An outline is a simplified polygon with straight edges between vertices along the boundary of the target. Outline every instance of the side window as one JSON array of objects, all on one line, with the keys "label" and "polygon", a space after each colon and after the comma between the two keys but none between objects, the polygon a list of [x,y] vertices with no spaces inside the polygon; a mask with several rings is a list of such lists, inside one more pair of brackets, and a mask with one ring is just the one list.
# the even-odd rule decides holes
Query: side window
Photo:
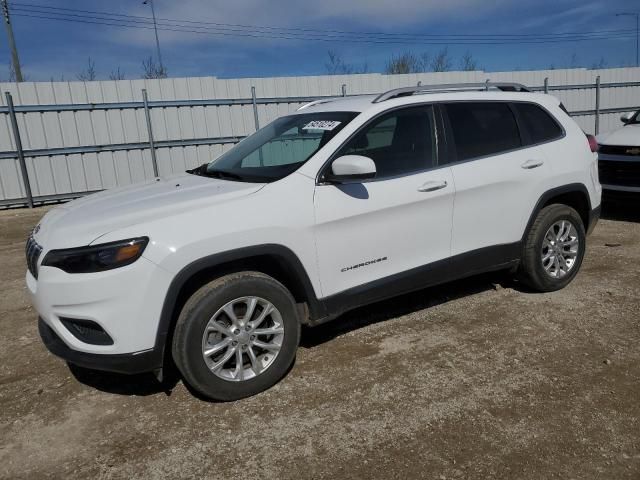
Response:
[{"label": "side window", "polygon": [[394,111],[380,117],[368,125],[354,137],[338,152],[338,156],[351,154],[367,156],[375,162],[377,171],[376,179],[399,175],[424,170],[435,165],[435,154],[434,129],[432,107],[428,106],[420,106]]},{"label": "side window", "polygon": [[520,147],[522,144],[516,120],[508,104],[500,102],[461,102],[446,104],[446,110],[448,115],[457,154],[457,160],[465,160],[477,157],[496,154]]},{"label": "side window", "polygon": [[529,140],[528,144],[535,144],[556,139],[562,136],[562,129],[554,119],[543,109],[537,105],[525,103],[515,103],[514,106],[519,116],[522,127],[528,132]]}]

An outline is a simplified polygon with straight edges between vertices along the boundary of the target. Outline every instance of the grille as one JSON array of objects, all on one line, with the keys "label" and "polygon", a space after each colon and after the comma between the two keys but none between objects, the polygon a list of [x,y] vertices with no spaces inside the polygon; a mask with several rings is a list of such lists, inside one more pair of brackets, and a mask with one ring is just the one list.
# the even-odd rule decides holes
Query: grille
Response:
[{"label": "grille", "polygon": [[626,146],[599,145],[598,151],[600,154],[615,155],[631,156],[640,159],[640,147]]},{"label": "grille", "polygon": [[621,161],[601,160],[598,162],[600,183],[604,185],[613,185],[635,187],[640,187],[640,161]]},{"label": "grille", "polygon": [[38,276],[38,262],[40,255],[42,251],[42,247],[34,240],[33,236],[29,236],[28,240],[27,240],[25,249],[27,265],[29,271],[37,280]]},{"label": "grille", "polygon": [[90,320],[74,319],[64,317],[60,317],[61,322],[76,338],[85,343],[96,345],[113,345],[113,340],[104,330],[100,325],[95,322]]}]

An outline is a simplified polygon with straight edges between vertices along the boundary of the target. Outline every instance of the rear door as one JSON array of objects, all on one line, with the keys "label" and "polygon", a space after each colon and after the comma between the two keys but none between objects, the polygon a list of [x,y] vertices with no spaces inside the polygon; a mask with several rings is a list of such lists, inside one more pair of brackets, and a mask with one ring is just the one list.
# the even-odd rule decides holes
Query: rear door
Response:
[{"label": "rear door", "polygon": [[[521,238],[533,208],[544,189],[550,174],[550,167],[541,144],[534,144],[516,119],[521,116],[512,102],[476,101],[472,102],[454,102],[443,105],[443,113],[448,135],[448,155],[456,188],[456,193],[452,235],[452,256],[488,247],[501,246],[505,249],[497,252],[496,261],[501,262],[500,254],[517,256],[516,244]],[[493,263],[492,258],[486,258],[487,263]]]}]

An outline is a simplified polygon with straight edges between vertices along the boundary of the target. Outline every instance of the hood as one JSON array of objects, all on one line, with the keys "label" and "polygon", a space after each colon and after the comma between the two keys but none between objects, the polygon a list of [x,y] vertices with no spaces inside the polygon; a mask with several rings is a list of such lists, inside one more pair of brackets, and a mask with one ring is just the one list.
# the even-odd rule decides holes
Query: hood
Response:
[{"label": "hood", "polygon": [[53,209],[44,216],[34,234],[36,241],[47,249],[54,248],[64,248],[88,245],[107,233],[130,226],[179,214],[183,212],[208,207],[256,192],[262,188],[264,184],[229,181],[187,174],[159,178],[142,183],[112,189],[83,197]]},{"label": "hood", "polygon": [[597,140],[599,144],[617,146],[640,146],[640,124],[630,124],[612,132],[602,134],[597,136]]}]

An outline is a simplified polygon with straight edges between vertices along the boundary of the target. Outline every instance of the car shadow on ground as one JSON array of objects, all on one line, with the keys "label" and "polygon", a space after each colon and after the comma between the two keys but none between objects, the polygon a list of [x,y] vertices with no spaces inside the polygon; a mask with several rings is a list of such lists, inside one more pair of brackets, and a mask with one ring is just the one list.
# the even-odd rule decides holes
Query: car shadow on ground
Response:
[{"label": "car shadow on ground", "polygon": [[500,271],[478,275],[460,280],[406,294],[352,310],[329,322],[315,327],[307,327],[303,329],[301,339],[300,346],[304,348],[313,348],[344,334],[370,325],[389,320],[454,300],[486,291],[504,288],[512,288],[525,292],[529,292],[526,288],[514,280],[512,275],[505,271]]},{"label": "car shadow on ground", "polygon": [[604,193],[602,200],[602,209],[601,218],[606,220],[623,221],[640,223],[640,193],[633,194],[611,193]]},{"label": "car shadow on ground", "polygon": [[130,375],[115,373],[92,370],[77,366],[72,364],[68,364],[71,373],[78,382],[103,392],[114,394],[130,396],[145,396],[163,393],[167,396],[171,395],[173,389],[177,384],[180,379],[179,373],[172,365],[168,365],[163,371],[163,380],[160,382],[153,373],[147,373]]},{"label": "car shadow on ground", "polygon": [[[448,302],[460,298],[493,289],[504,288],[523,289],[506,272],[496,272],[476,276],[439,286],[424,289],[353,310],[342,315],[331,322],[311,328],[303,328],[300,345],[303,348],[313,348],[351,331]],[[106,393],[129,396],[149,396],[163,393],[167,396],[171,395],[174,388],[181,379],[180,373],[174,365],[168,362],[163,370],[163,380],[159,381],[153,373],[129,375],[92,370],[69,364],[70,371],[76,380],[85,385]],[[185,385],[192,394],[204,401],[211,401]]]}]

